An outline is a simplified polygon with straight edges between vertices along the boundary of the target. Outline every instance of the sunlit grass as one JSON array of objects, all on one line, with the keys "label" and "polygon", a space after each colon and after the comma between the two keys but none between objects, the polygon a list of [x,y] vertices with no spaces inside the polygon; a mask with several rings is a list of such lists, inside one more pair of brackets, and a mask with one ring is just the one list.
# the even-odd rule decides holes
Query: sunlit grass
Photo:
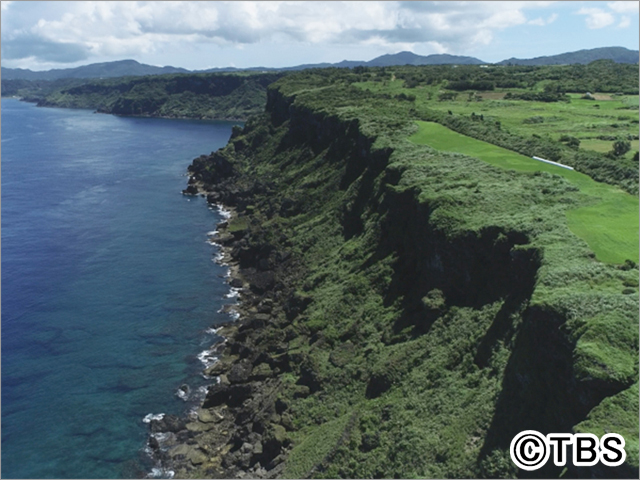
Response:
[{"label": "sunlit grass", "polygon": [[587,242],[600,261],[611,263],[622,263],[627,259],[638,261],[638,251],[639,207],[637,198],[613,186],[595,181],[585,174],[540,162],[530,158],[494,145],[457,133],[437,123],[418,121],[419,130],[409,138],[414,143],[428,145],[440,151],[458,152],[474,157],[501,168],[525,172],[543,171],[562,176],[594,199],[594,204],[567,211],[568,226],[572,232]]}]

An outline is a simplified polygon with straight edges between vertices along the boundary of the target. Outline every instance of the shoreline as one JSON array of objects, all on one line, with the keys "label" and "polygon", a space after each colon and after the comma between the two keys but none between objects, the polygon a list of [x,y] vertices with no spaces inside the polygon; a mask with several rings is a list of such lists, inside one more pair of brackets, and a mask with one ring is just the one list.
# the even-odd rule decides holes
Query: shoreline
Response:
[{"label": "shoreline", "polygon": [[246,122],[248,117],[244,118],[222,117],[207,117],[185,116],[175,116],[135,114],[121,114],[112,112],[104,111],[98,108],[92,107],[78,107],[54,105],[50,105],[46,104],[42,105],[39,104],[40,100],[36,99],[31,99],[27,97],[13,96],[3,96],[4,99],[14,99],[22,102],[35,104],[36,107],[43,108],[61,108],[77,110],[91,110],[97,114],[105,114],[128,118],[156,118],[176,120],[194,120],[213,121],[236,122]]},{"label": "shoreline", "polygon": [[[153,478],[205,478],[200,472],[206,470],[206,478],[274,478],[281,474],[285,456],[282,447],[287,443],[281,438],[266,438],[266,442],[256,439],[256,432],[248,433],[239,420],[249,412],[253,415],[259,410],[254,404],[262,405],[264,398],[278,390],[278,381],[271,379],[270,373],[260,373],[246,364],[241,351],[252,349],[246,331],[258,328],[266,321],[271,322],[271,289],[259,294],[252,291],[250,276],[240,266],[240,262],[233,253],[240,239],[229,232],[228,225],[239,216],[236,208],[219,201],[211,202],[211,192],[200,182],[190,182],[187,189],[183,190],[184,196],[206,196],[209,208],[216,208],[223,218],[209,235],[209,242],[220,248],[213,261],[228,268],[225,279],[230,288],[227,298],[237,297],[236,304],[224,304],[220,311],[229,314],[230,320],[210,327],[220,339],[197,355],[203,364],[201,375],[212,382],[207,388],[203,398],[196,399],[197,404],[181,415],[147,415],[143,421],[149,425],[149,433],[145,450],[155,464],[145,478]],[[285,428],[279,426],[276,437],[282,437]],[[226,458],[237,449],[239,458]],[[257,458],[266,458],[267,462],[253,462]]]}]

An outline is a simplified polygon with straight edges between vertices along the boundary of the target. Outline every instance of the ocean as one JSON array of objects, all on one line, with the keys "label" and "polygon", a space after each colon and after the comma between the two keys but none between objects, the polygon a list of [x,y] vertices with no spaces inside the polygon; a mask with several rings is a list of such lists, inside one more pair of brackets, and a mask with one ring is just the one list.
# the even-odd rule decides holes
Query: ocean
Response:
[{"label": "ocean", "polygon": [[187,184],[186,169],[193,158],[226,145],[233,122],[116,117],[80,110],[38,108],[15,99],[2,99],[1,173],[2,361],[2,476],[13,478],[114,478],[143,476],[152,466],[144,450],[148,430],[142,418],[151,413],[183,413],[190,405],[174,393],[183,384],[190,385],[192,403],[198,390],[210,383],[200,375],[203,366],[197,356],[216,338],[209,328],[229,318],[219,311],[227,299],[226,269],[212,261],[218,250],[206,240],[222,217],[200,197],[185,197],[180,192]]}]

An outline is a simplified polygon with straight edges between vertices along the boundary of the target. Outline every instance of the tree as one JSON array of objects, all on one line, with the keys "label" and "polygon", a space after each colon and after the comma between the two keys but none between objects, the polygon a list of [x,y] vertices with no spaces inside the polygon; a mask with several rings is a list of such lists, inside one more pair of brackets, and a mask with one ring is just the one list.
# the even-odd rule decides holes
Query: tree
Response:
[{"label": "tree", "polygon": [[631,145],[629,141],[620,139],[614,142],[612,151],[610,153],[615,157],[620,157],[624,155],[631,149]]}]

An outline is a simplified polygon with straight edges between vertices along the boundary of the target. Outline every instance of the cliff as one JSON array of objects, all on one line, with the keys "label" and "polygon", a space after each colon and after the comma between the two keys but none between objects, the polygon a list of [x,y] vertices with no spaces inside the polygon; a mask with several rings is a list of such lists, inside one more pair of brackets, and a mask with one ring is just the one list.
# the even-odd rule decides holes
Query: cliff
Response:
[{"label": "cliff", "polygon": [[[564,212],[586,200],[562,177],[501,170],[460,154],[443,153],[407,141],[417,118],[410,102],[374,95],[334,82],[331,71],[299,73],[279,80],[268,89],[266,112],[236,129],[226,148],[192,162],[187,193],[206,192],[209,202],[226,204],[237,212],[228,224],[221,225],[219,239],[239,273],[233,282],[242,288],[242,319],[224,329],[227,341],[217,347],[223,359],[206,372],[221,382],[211,387],[197,417],[188,423],[152,422],[153,432],[172,431],[171,441],[151,443],[159,457],[180,476],[207,478],[243,476],[261,477],[430,478],[527,476],[509,460],[509,442],[519,431],[621,433],[626,437],[627,462],[618,468],[593,467],[570,475],[638,477],[638,271],[635,264],[609,265],[596,261],[593,252],[568,229]],[[550,462],[534,475],[553,478],[563,473]]]},{"label": "cliff", "polygon": [[96,80],[60,80],[52,82],[2,81],[3,89],[9,94],[22,96],[24,100],[34,102],[39,106],[95,109],[99,112],[123,115],[175,118],[226,119],[244,120],[251,115],[263,111],[266,100],[266,86],[285,75],[281,73],[249,74],[175,74]]}]

